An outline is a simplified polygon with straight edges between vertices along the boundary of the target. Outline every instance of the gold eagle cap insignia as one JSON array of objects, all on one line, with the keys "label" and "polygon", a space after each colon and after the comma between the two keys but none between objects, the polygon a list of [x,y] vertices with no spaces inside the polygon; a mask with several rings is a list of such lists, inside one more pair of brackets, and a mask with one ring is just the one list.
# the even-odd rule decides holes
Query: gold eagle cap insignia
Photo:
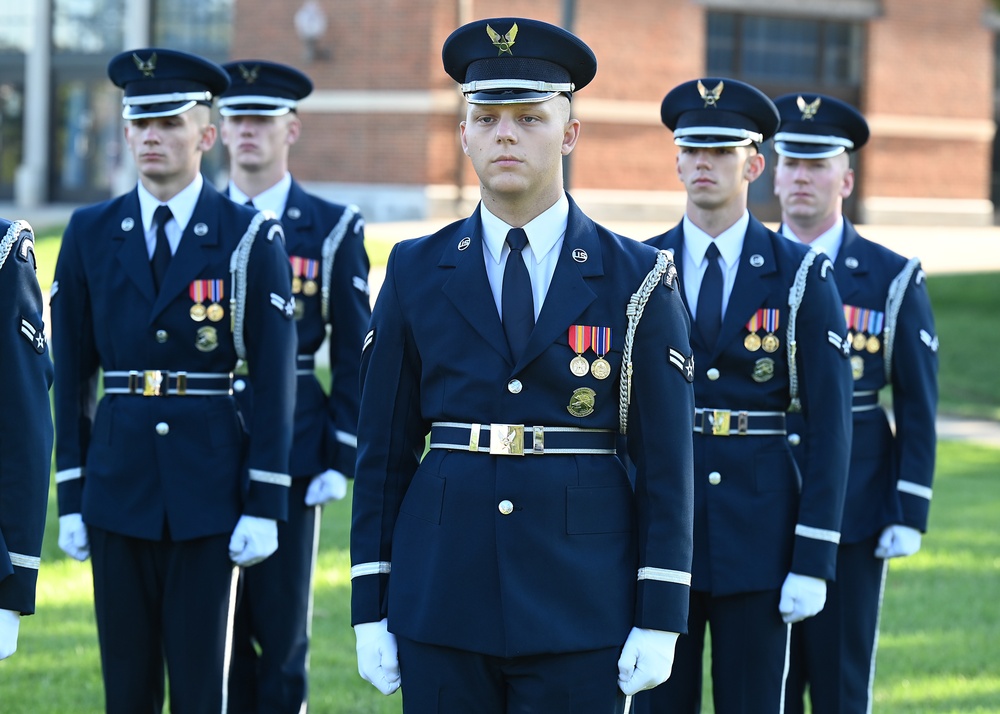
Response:
[{"label": "gold eagle cap insignia", "polygon": [[498,56],[504,53],[512,54],[511,48],[515,42],[515,40],[518,30],[517,24],[515,22],[509,31],[503,37],[498,33],[489,25],[486,26],[487,33],[490,38],[492,43],[499,51]]},{"label": "gold eagle cap insignia", "polygon": [[724,86],[724,81],[719,81],[718,83],[712,90],[708,90],[704,85],[701,80],[698,80],[697,87],[699,94],[705,103],[705,107],[712,107],[716,106],[718,101],[721,96]]},{"label": "gold eagle cap insignia", "polygon": [[249,68],[242,64],[238,64],[238,68],[244,81],[248,84],[252,84],[257,80],[260,69],[259,65]]},{"label": "gold eagle cap insignia", "polygon": [[142,73],[144,77],[153,77],[156,67],[157,55],[154,51],[148,60],[143,60],[135,53],[133,53],[133,60],[138,70]]},{"label": "gold eagle cap insignia", "polygon": [[807,103],[801,95],[797,99],[797,105],[802,114],[802,120],[813,120],[815,117],[821,103],[821,98],[817,97],[813,102]]}]

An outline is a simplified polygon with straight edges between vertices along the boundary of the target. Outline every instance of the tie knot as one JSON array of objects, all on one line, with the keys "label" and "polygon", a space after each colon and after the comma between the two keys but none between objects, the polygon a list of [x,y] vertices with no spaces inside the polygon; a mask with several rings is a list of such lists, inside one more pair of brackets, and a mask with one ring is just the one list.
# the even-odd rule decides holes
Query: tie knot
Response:
[{"label": "tie knot", "polygon": [[706,257],[710,260],[715,260],[720,256],[720,252],[717,245],[713,240],[709,245],[706,251]]},{"label": "tie knot", "polygon": [[162,204],[157,207],[154,212],[154,221],[158,227],[162,227],[172,217],[172,213],[168,205]]},{"label": "tie knot", "polygon": [[509,230],[506,239],[506,241],[512,251],[520,251],[524,248],[528,241],[525,230],[518,228],[514,228]]}]

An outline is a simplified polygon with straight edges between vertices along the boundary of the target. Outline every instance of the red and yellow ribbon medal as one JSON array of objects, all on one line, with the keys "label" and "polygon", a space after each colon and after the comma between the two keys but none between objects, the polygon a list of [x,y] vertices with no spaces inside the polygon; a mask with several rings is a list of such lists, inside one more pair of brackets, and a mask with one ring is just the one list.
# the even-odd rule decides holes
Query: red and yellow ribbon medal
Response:
[{"label": "red and yellow ribbon medal", "polygon": [[197,322],[203,321],[206,317],[206,308],[204,302],[207,296],[207,281],[203,280],[194,280],[189,286],[189,295],[194,303],[191,307],[189,311],[191,319]]},{"label": "red and yellow ribbon medal", "polygon": [[762,347],[765,352],[772,353],[776,352],[780,346],[780,339],[774,334],[779,328],[779,309],[764,309],[765,330],[768,332],[762,339]]},{"label": "red and yellow ribbon medal", "polygon": [[569,345],[576,355],[570,362],[570,369],[571,373],[578,377],[584,377],[590,370],[590,364],[582,354],[590,348],[591,338],[591,328],[580,325],[571,325],[569,329],[568,336]]},{"label": "red and yellow ribbon medal", "polygon": [[751,352],[757,351],[761,346],[761,337],[757,334],[762,325],[762,316],[763,310],[757,310],[748,322],[746,328],[749,334],[744,339],[744,345],[747,350]]},{"label": "red and yellow ribbon medal", "polygon": [[305,259],[297,256],[289,256],[289,260],[293,271],[292,286],[292,294],[299,294],[302,290],[302,277],[304,270],[303,266]]},{"label": "red and yellow ribbon medal", "polygon": [[611,338],[612,336],[610,327],[591,327],[592,335],[591,341],[594,351],[598,356],[591,366],[591,374],[596,378],[600,380],[606,379],[611,374],[611,368],[609,363],[603,358],[611,346]]},{"label": "red and yellow ribbon medal", "polygon": [[306,279],[303,283],[302,288],[303,294],[307,296],[312,296],[316,294],[318,290],[318,285],[316,281],[319,264],[317,260],[311,259],[304,259],[304,270],[303,275]]},{"label": "red and yellow ribbon medal", "polygon": [[220,279],[207,281],[212,302],[206,309],[208,319],[214,322],[218,322],[222,320],[224,316],[224,309],[221,304],[224,294],[224,281]]}]

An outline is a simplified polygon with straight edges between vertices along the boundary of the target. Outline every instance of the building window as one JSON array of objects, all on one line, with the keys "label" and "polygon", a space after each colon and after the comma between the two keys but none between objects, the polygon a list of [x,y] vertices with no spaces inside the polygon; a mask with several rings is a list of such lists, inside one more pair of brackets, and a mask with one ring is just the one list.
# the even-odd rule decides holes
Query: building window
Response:
[{"label": "building window", "polygon": [[109,55],[120,50],[123,42],[123,19],[124,13],[123,0],[54,0],[52,7],[52,40],[54,53],[83,54],[102,54]]},{"label": "building window", "polygon": [[231,46],[235,0],[162,0],[155,4],[153,19],[154,45],[195,53],[218,61],[226,59]]},{"label": "building window", "polygon": [[856,87],[860,81],[863,29],[861,23],[823,20],[747,15],[723,12],[708,12],[707,68],[708,74],[737,77],[756,85],[790,84],[829,87]]}]

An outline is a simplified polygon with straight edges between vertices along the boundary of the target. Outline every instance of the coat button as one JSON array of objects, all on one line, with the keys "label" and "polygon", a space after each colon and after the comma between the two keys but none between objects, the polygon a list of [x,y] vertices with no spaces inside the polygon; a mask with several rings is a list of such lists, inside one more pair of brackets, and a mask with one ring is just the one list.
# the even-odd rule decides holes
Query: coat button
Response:
[{"label": "coat button", "polygon": [[519,394],[522,390],[523,386],[520,380],[513,379],[508,382],[507,388],[510,393],[515,394]]},{"label": "coat button", "polygon": [[158,435],[164,436],[169,434],[170,429],[169,425],[165,422],[156,423],[155,430]]},{"label": "coat button", "polygon": [[717,485],[721,482],[722,478],[720,473],[716,471],[712,471],[708,477],[709,483],[713,485]]},{"label": "coat button", "polygon": [[163,343],[167,342],[169,336],[167,331],[161,329],[157,330],[155,336],[158,343]]},{"label": "coat button", "polygon": [[506,515],[510,515],[513,511],[513,505],[511,501],[505,499],[498,504],[498,508],[501,514]]},{"label": "coat button", "polygon": [[238,393],[243,392],[246,388],[246,384],[245,380],[241,379],[236,379],[233,383],[233,388],[234,392]]},{"label": "coat button", "polygon": [[793,446],[798,446],[801,442],[801,438],[799,434],[795,433],[790,433],[787,437],[788,443]]},{"label": "coat button", "polygon": [[716,368],[711,368],[705,373],[709,380],[714,381],[718,380],[720,376],[720,371]]}]

